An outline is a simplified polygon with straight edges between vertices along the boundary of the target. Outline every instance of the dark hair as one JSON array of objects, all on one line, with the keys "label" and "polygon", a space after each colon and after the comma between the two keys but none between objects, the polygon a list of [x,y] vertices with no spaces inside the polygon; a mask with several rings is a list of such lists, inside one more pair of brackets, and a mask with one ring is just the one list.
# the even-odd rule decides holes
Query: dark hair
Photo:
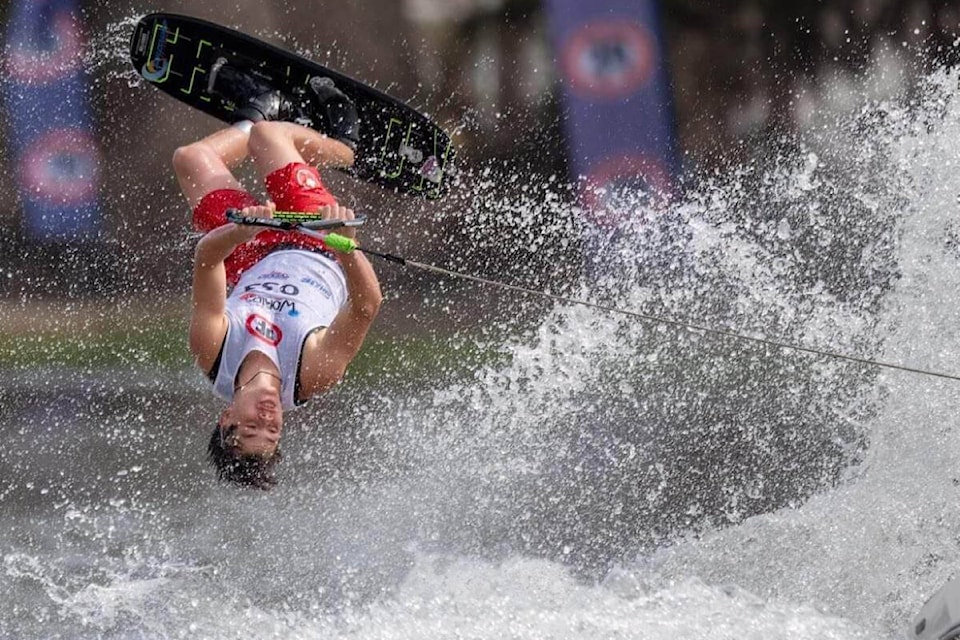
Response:
[{"label": "dark hair", "polygon": [[218,424],[212,434],[207,448],[208,460],[217,470],[219,481],[229,481],[241,486],[255,488],[267,491],[276,485],[275,467],[282,459],[282,455],[278,447],[272,455],[241,454],[234,435],[237,429],[236,424],[221,428]]}]

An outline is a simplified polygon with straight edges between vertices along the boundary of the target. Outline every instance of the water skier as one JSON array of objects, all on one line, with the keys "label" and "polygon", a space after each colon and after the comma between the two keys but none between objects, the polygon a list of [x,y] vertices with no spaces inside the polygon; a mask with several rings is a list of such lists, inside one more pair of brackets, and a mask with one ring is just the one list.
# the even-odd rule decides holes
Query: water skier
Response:
[{"label": "water skier", "polygon": [[[237,123],[176,151],[172,160],[180,186],[193,211],[193,228],[206,233],[195,248],[189,345],[198,366],[208,375],[216,394],[230,403],[218,418],[207,448],[220,479],[267,490],[275,484],[275,466],[281,458],[279,447],[284,413],[337,384],[360,348],[383,299],[374,269],[360,252],[334,255],[318,239],[307,235],[228,223],[225,214],[232,207],[249,216],[272,217],[274,210],[318,212],[325,218],[354,219],[353,211],[340,205],[323,185],[317,167],[339,167],[352,165],[358,127],[355,106],[327,79],[313,79],[300,96],[286,96],[222,59],[211,71],[210,89],[237,104]],[[263,205],[243,188],[230,169],[250,157],[272,200]],[[293,121],[313,124],[328,136]],[[342,234],[353,238],[356,229],[345,228]]]}]

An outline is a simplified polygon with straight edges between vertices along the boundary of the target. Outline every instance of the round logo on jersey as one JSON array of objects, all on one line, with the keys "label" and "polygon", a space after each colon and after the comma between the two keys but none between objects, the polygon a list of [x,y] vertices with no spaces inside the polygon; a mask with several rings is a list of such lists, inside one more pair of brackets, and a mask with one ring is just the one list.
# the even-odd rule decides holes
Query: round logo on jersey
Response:
[{"label": "round logo on jersey", "polygon": [[256,338],[274,347],[278,346],[282,339],[283,334],[280,328],[261,315],[255,313],[248,316],[245,325],[248,332]]},{"label": "round logo on jersey", "polygon": [[562,52],[562,64],[565,75],[571,89],[582,96],[610,100],[624,98],[634,93],[651,79],[656,66],[656,46],[652,35],[643,25],[630,21],[611,19],[603,19],[588,23],[575,32],[567,39]]},{"label": "round logo on jersey", "polygon": [[595,224],[610,228],[617,227],[636,212],[638,208],[667,196],[672,192],[672,184],[669,172],[660,158],[638,154],[612,157],[595,165],[588,175],[583,194],[585,213]]},{"label": "round logo on jersey", "polygon": [[305,168],[298,168],[295,174],[295,179],[297,183],[301,188],[310,189],[315,189],[319,187],[319,182],[316,177],[310,169],[304,167]]},{"label": "round logo on jersey", "polygon": [[96,141],[88,131],[76,128],[64,128],[49,131],[33,141],[21,161],[20,184],[25,193],[35,200],[59,204],[74,204],[92,199],[96,194],[99,177],[99,160]]}]

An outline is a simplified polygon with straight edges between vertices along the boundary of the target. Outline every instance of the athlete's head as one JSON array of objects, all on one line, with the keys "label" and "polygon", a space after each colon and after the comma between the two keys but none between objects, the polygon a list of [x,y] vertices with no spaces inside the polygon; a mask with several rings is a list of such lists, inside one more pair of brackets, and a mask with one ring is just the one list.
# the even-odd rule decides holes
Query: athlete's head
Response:
[{"label": "athlete's head", "polygon": [[240,485],[268,490],[276,484],[275,466],[283,458],[278,446],[282,429],[283,411],[279,393],[268,385],[248,384],[237,389],[230,405],[222,413],[208,443],[208,459],[217,469],[219,479],[233,482]]}]

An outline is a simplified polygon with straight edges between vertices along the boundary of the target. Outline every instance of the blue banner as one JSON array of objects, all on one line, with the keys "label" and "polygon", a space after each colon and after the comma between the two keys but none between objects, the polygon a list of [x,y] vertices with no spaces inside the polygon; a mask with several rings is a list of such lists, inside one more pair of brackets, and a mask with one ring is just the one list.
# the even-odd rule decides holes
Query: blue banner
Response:
[{"label": "blue banner", "polygon": [[7,119],[11,169],[15,172],[22,206],[24,236],[38,242],[72,242],[93,240],[99,236],[101,221],[98,193],[100,162],[87,95],[82,55],[83,38],[80,26],[80,10],[76,0],[15,0],[10,8],[5,42],[3,93]]},{"label": "blue banner", "polygon": [[[673,102],[656,0],[548,0],[547,4],[558,72],[561,79],[569,161],[575,179],[582,180],[584,213],[588,222],[609,230],[619,227],[635,208],[638,192],[656,196],[668,195],[674,191],[679,170],[677,157]],[[620,196],[633,205],[617,207]]]}]

